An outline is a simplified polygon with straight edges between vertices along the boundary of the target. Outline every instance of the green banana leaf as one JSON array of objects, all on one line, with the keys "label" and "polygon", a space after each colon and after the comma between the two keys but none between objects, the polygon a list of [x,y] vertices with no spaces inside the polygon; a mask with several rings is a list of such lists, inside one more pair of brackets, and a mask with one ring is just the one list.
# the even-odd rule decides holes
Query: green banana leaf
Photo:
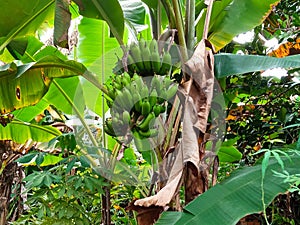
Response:
[{"label": "green banana leaf", "polygon": [[50,56],[42,59],[35,63],[30,63],[18,66],[14,63],[8,64],[0,67],[0,113],[4,114],[27,106],[36,104],[45,94],[47,92],[53,78],[69,77],[83,74],[88,70],[81,64],[74,61],[64,61],[54,56]]},{"label": "green banana leaf", "polygon": [[26,36],[26,37],[14,39],[12,43],[19,39],[20,39],[27,43],[26,50],[25,48],[24,52],[17,51],[17,48],[10,48],[10,44],[7,48],[1,56],[0,54],[0,60],[6,63],[10,63],[14,61],[14,60],[18,60],[22,62],[23,63],[29,63],[33,61],[38,61],[44,57],[51,55],[56,56],[61,59],[66,60],[67,58],[62,52],[58,51],[56,47],[50,46],[44,46],[44,44],[38,39],[34,36]]},{"label": "green banana leaf", "polygon": [[[53,12],[55,0],[32,1],[30,2],[27,0],[9,0],[11,1],[4,0],[0,0],[1,9],[10,13],[0,13],[0,53],[14,38],[23,36],[34,33],[46,19],[53,17]],[[20,41],[17,46],[18,48],[26,43],[23,42],[21,45]],[[16,47],[15,45],[10,47]]]},{"label": "green banana leaf", "polygon": [[16,118],[22,121],[26,122],[30,122],[38,115],[43,113],[45,109],[49,106],[49,104],[46,100],[42,99],[35,105],[29,106],[13,111],[12,113],[14,116]]},{"label": "green banana leaf", "polygon": [[62,134],[61,133],[58,129],[50,126],[42,126],[28,123],[17,120],[13,120],[8,125],[4,127],[0,125],[0,140],[12,140],[17,143],[25,143],[26,141],[31,139],[31,140],[39,142],[46,142]]},{"label": "green banana leaf", "polygon": [[[15,118],[4,127],[0,125],[0,140],[12,140],[18,143],[23,143],[30,139],[40,142],[46,142],[61,134],[59,130],[50,126],[40,126],[29,123],[35,116],[43,111],[50,103],[60,108],[65,109],[67,112],[72,113],[72,106],[70,106],[64,102],[64,94],[69,97],[73,95],[73,99],[77,99],[74,93],[78,93],[78,86],[79,80],[77,76],[86,74],[86,68],[80,63],[73,61],[63,60],[54,56],[47,56],[35,63],[30,63],[19,66],[13,63],[0,67],[0,109],[1,113],[7,113],[19,108],[23,108],[13,112]],[[47,95],[43,98],[54,78],[57,79],[56,85],[65,87],[61,90],[57,91],[57,86],[51,85],[50,90]],[[82,107],[80,112],[83,112],[84,104],[80,102]],[[66,109],[66,106],[69,106],[70,110]],[[25,107],[30,106],[29,109]],[[31,106],[37,103],[37,105]]]},{"label": "green banana leaf", "polygon": [[[227,44],[237,35],[248,31],[261,24],[271,11],[273,6],[277,4],[280,0],[263,0],[265,1],[257,0],[239,0],[237,1],[224,0],[220,1],[215,1],[213,8],[209,33],[210,34],[208,38],[215,48],[216,52],[220,50]],[[198,41],[202,40],[203,29],[206,12],[205,14],[204,12],[197,25],[197,33]]]},{"label": "green banana leaf", "polygon": [[[148,27],[145,23],[145,21],[146,11],[144,6],[140,0],[119,0],[121,6],[124,14],[125,23],[126,23],[128,29],[132,28],[137,32],[139,32],[148,28]],[[137,33],[135,33],[134,36],[137,36]]]},{"label": "green banana leaf", "polygon": [[124,25],[124,17],[122,9],[118,0],[108,0],[110,1],[104,0],[74,0],[74,2],[78,5],[80,14],[83,16],[91,18],[105,20],[109,26],[110,30],[114,37],[118,40],[119,44],[123,45]]},{"label": "green banana leaf", "polygon": [[[183,212],[164,212],[156,224],[161,225],[189,224],[193,225],[198,224],[204,225],[219,224],[234,225],[242,218],[248,214],[257,213],[263,211],[261,186],[262,168],[261,164],[256,166],[243,168],[231,174],[230,178],[213,187],[197,198],[185,207],[184,208]],[[284,183],[282,178],[275,177],[273,171],[281,172],[282,171],[281,167],[275,159],[270,160],[266,171],[264,183],[264,199],[266,204],[270,204],[273,199],[278,195],[287,191],[289,187],[289,183]],[[285,157],[281,157],[285,166],[285,170],[291,174],[299,174],[300,156],[298,155],[291,156],[291,160]]]},{"label": "green banana leaf", "polygon": [[300,68],[300,55],[289,56],[282,58],[278,58],[266,56],[252,55],[247,55],[225,54],[215,54],[215,77],[220,78],[225,77],[231,75],[243,74],[251,72],[260,71],[271,69],[279,67],[288,69],[291,68]]},{"label": "green banana leaf", "polygon": [[[89,18],[82,18],[78,27],[79,33],[79,40],[77,50],[78,57],[79,61],[87,67],[89,71],[90,71],[97,75],[97,79],[102,82],[106,80],[112,73],[113,68],[117,60],[116,53],[118,53],[121,58],[122,52],[115,38],[109,37],[109,28],[107,24],[103,21]],[[89,82],[82,80],[81,83],[83,90],[84,97],[86,101],[85,103],[87,107],[95,112],[100,115],[103,115],[102,102],[102,93],[99,89]],[[105,103],[105,111],[108,109]]]},{"label": "green banana leaf", "polygon": [[156,9],[158,5],[158,1],[148,0],[142,0],[142,2],[144,2],[148,7]]},{"label": "green banana leaf", "polygon": [[223,142],[217,152],[218,157],[220,162],[237,162],[242,158],[242,154],[237,148],[233,146],[236,142],[239,139],[237,138],[233,138],[235,139],[230,139],[226,141]]},{"label": "green banana leaf", "polygon": [[[86,102],[84,97],[81,84],[78,76],[73,77],[57,78],[55,80],[55,86],[53,81],[47,93],[43,98],[43,100],[47,101],[49,105],[54,105],[58,109],[67,114],[72,115],[78,113],[82,116],[85,108]],[[95,100],[95,96],[90,96],[91,100]]]}]

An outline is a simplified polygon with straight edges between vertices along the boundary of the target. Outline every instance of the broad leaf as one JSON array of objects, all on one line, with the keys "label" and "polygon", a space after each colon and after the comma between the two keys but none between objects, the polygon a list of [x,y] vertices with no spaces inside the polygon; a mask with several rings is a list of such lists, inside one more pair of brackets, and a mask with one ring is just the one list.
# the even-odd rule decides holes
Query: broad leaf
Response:
[{"label": "broad leaf", "polygon": [[[7,48],[10,49],[10,53],[13,55],[16,60],[20,60],[24,63],[28,63],[33,61],[32,58],[41,48],[43,45],[43,43],[35,37],[33,36],[26,36],[26,37],[14,39],[8,46]],[[10,48],[12,44],[19,40],[24,40],[26,43],[26,47],[23,54],[19,51],[17,51],[17,48],[13,46],[13,47],[11,50]],[[33,57],[36,61],[38,59],[34,57]],[[4,61],[8,63],[10,62],[6,61]]]},{"label": "broad leaf", "polygon": [[[215,48],[216,51],[218,51],[231,41],[236,35],[246,32],[261,24],[271,11],[273,6],[280,2],[277,0],[263,0],[265,1],[257,0],[248,0],[230,1],[226,0],[226,1],[217,2],[219,1],[214,2],[213,10],[211,19],[212,23],[209,32],[210,34],[208,38]],[[197,33],[198,41],[202,40],[202,34],[204,22],[205,14],[207,13],[203,13],[202,17],[199,22],[197,26]]]},{"label": "broad leaf", "polygon": [[26,37],[21,37],[23,38],[17,38],[11,41],[10,44],[8,44],[7,48],[12,55],[17,59],[16,53],[21,54],[19,55],[24,55],[25,52],[28,44],[28,41]]},{"label": "broad leaf", "polygon": [[217,153],[217,154],[219,158],[220,162],[234,162],[239,161],[242,157],[242,155],[237,148],[232,145],[236,142],[233,142],[230,140],[228,141],[223,142],[220,148]]},{"label": "broad leaf", "polygon": [[[63,112],[67,114],[75,114],[74,110],[78,110],[78,112],[82,115],[84,110],[85,104],[84,97],[82,92],[82,88],[78,77],[71,77],[67,78],[55,79],[56,85],[52,83],[49,90],[43,99],[47,101],[49,104],[53,105],[57,108]],[[69,101],[73,102],[71,103],[71,105]],[[76,107],[76,109],[73,108]]]},{"label": "broad leaf", "polygon": [[28,166],[36,166],[37,164],[37,157],[38,155],[42,155],[43,156],[41,162],[42,163],[38,163],[40,167],[47,166],[51,166],[56,164],[60,162],[64,158],[61,156],[56,156],[52,154],[48,154],[44,155],[44,153],[40,153],[34,152],[35,153],[30,153],[25,155],[17,160],[15,160],[21,164],[25,167]]},{"label": "broad leaf", "polygon": [[49,56],[49,57],[44,58],[36,63],[25,64],[17,67],[14,63],[5,65],[0,68],[0,79],[1,83],[0,90],[0,112],[1,114],[10,112],[17,109],[36,104],[45,94],[47,91],[53,78],[68,77],[73,76],[82,75],[86,72],[86,68],[80,63],[73,61],[64,61],[56,57]]},{"label": "broad leaf", "polygon": [[121,6],[124,14],[125,21],[128,25],[130,27],[134,27],[134,29],[138,32],[139,32],[147,28],[147,27],[145,24],[145,14],[146,14],[144,5],[142,3],[140,0],[119,0]]},{"label": "broad leaf", "polygon": [[156,9],[158,5],[158,1],[148,0],[142,0],[142,2],[144,2],[147,6],[151,8]]},{"label": "broad leaf", "polygon": [[89,70],[100,76],[102,65],[102,57],[104,57],[106,67],[112,72],[112,69],[115,65],[117,58],[114,53],[109,56],[113,58],[108,58],[107,59],[108,55],[103,55],[114,49],[117,49],[119,45],[115,38],[111,38],[109,35],[109,28],[105,22],[98,20],[87,18],[82,18],[78,27],[79,32],[78,51],[78,56],[79,62],[83,63]]},{"label": "broad leaf", "polygon": [[[237,223],[240,219],[246,215],[261,212],[263,208],[261,200],[262,195],[261,188],[262,169],[260,164],[252,167],[245,167],[232,174],[230,178],[208,190],[185,207],[183,212],[167,212],[163,214],[157,224],[161,225],[166,224],[199,224],[203,225],[220,224],[233,225]],[[289,184],[274,175],[273,171],[282,172],[281,167],[276,160],[272,159],[269,163],[266,171],[264,183],[264,194],[266,204],[270,204],[273,199],[279,194],[288,190]],[[286,157],[282,157],[286,171],[291,175],[299,173],[300,155],[291,155],[292,161]]]},{"label": "broad leaf", "polygon": [[36,105],[32,106],[25,107],[18,110],[16,110],[13,112],[11,113],[15,116],[14,117],[25,122],[29,122],[33,120],[36,116],[42,113],[49,105],[46,101],[42,99]]},{"label": "broad leaf", "polygon": [[[79,30],[78,57],[80,62],[84,64],[88,69],[89,71],[94,72],[97,76],[98,81],[101,83],[107,79],[112,73],[113,68],[117,60],[116,53],[121,51],[115,38],[109,37],[109,29],[107,25],[104,21],[87,18],[83,18],[80,23],[78,28]],[[82,84],[85,101],[86,106],[101,116],[102,114],[102,92],[97,88],[90,83],[83,80]]]},{"label": "broad leaf", "polygon": [[112,33],[116,38],[119,42],[121,44],[123,43],[122,38],[123,40],[124,28],[124,17],[123,12],[119,3],[118,0],[111,0],[107,1],[101,0],[74,0],[75,3],[79,6],[80,14],[86,17],[105,20],[109,26]]},{"label": "broad leaf", "polygon": [[250,72],[260,71],[279,67],[288,69],[289,68],[300,68],[300,55],[288,56],[289,57],[279,58],[271,57],[267,56],[249,55],[222,54],[215,54],[215,77],[220,78],[225,77],[229,75],[242,74]]},{"label": "broad leaf", "polygon": [[10,13],[1,13],[0,18],[0,52],[15,38],[29,34],[33,34],[48,17],[52,16],[55,0],[51,0],[35,1],[28,2],[27,0],[12,0],[8,1],[4,0],[0,0],[0,4],[2,9]]},{"label": "broad leaf", "polygon": [[17,143],[24,143],[28,140],[31,140],[39,142],[46,142],[56,137],[57,136],[61,135],[61,132],[55,128],[50,126],[41,126],[13,120],[12,122],[8,124],[4,127],[0,125],[0,140],[12,140]]}]

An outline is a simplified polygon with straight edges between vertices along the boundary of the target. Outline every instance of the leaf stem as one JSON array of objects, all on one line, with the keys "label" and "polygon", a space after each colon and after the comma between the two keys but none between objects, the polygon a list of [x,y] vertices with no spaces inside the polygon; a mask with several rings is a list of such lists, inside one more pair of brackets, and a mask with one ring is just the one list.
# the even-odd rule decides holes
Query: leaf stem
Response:
[{"label": "leaf stem", "polygon": [[[104,131],[104,127],[105,121],[105,99],[103,93],[102,95],[102,100],[101,98],[102,104],[102,131]],[[101,71],[102,83],[106,82],[105,81],[105,58],[106,57],[101,57],[101,62],[102,66],[101,67]],[[105,52],[105,28],[106,27],[102,26],[102,52],[102,56],[104,56]],[[105,132],[103,132],[103,145],[106,149],[107,142],[106,144],[106,136]]]},{"label": "leaf stem", "polygon": [[48,127],[46,126],[42,126],[26,122],[20,120],[16,118],[14,118],[10,123],[12,124],[28,126],[29,127],[38,129],[42,131],[44,131],[54,136],[58,136],[60,133],[60,131],[56,129],[57,130],[53,130],[49,129],[49,125]]},{"label": "leaf stem", "polygon": [[175,14],[172,6],[169,0],[159,0],[162,4],[165,10],[168,17],[169,23],[169,28],[172,29],[176,28],[176,23]]},{"label": "leaf stem", "polygon": [[178,0],[172,0],[173,5],[174,9],[176,25],[176,27],[178,31],[178,35],[179,45],[181,46],[180,51],[181,49],[182,61],[185,62],[188,60],[188,54],[187,49],[184,32],[183,21]]},{"label": "leaf stem", "polygon": [[207,39],[208,37],[209,28],[211,15],[212,11],[213,4],[213,0],[209,0],[208,7],[207,6],[207,11],[205,21],[203,33],[203,39]]},{"label": "leaf stem", "polygon": [[186,7],[185,26],[185,35],[187,47],[188,50],[192,50],[194,47],[195,29],[195,0],[187,0],[186,3]]},{"label": "leaf stem", "polygon": [[98,144],[92,133],[90,129],[86,123],[78,108],[77,107],[67,94],[63,89],[57,82],[55,79],[52,81],[53,83],[63,95],[69,104],[70,104],[77,115],[79,119],[84,127],[91,141],[95,147],[98,147]]}]

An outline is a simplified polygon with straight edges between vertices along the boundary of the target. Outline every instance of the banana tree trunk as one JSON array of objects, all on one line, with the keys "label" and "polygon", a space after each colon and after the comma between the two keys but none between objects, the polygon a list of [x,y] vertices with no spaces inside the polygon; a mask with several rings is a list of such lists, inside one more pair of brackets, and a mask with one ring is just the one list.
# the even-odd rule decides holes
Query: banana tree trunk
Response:
[{"label": "banana tree trunk", "polygon": [[[15,144],[10,141],[0,141],[0,225],[4,225],[8,224],[7,218],[8,216],[9,206],[11,201],[12,187],[16,182],[16,180],[22,180],[20,179],[15,179],[22,176],[22,172],[18,165],[15,161],[20,154],[13,151]],[[20,214],[20,209],[23,207],[17,207],[18,209],[12,216],[11,220],[15,220]]]}]

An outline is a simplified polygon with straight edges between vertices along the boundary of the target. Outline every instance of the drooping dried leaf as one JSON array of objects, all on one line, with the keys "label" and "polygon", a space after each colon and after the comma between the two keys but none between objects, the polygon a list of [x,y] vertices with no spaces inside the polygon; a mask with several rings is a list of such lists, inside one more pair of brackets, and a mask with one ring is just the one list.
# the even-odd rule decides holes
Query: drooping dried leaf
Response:
[{"label": "drooping dried leaf", "polygon": [[156,206],[146,207],[133,205],[135,201],[134,201],[130,203],[129,204],[126,208],[126,210],[133,210],[137,212],[137,221],[139,225],[151,225],[155,223],[158,219],[160,214],[164,211],[164,208],[162,207]]},{"label": "drooping dried leaf", "polygon": [[[214,65],[214,61],[213,54],[211,50],[207,49],[206,45],[205,40],[202,40],[197,47],[191,59],[186,62],[187,69],[190,73],[192,79],[188,81],[183,85],[186,91],[193,99],[194,103],[197,113],[198,117],[198,121],[196,126],[202,133],[206,132],[207,121],[210,110],[213,95],[214,79],[214,70],[213,72]],[[190,87],[190,90],[187,88]]]},{"label": "drooping dried leaf", "polygon": [[177,187],[179,183],[182,176],[183,170],[183,162],[182,145],[178,145],[177,153],[175,161],[171,170],[169,178],[167,183],[166,186],[161,189],[156,195],[137,200],[135,201],[134,205],[139,206],[145,207],[149,207],[153,205],[158,206],[166,206],[171,200],[177,189]]},{"label": "drooping dried leaf", "polygon": [[71,12],[70,14],[69,7],[70,1],[68,0],[58,0],[56,1],[55,12],[55,17],[54,24],[55,22],[54,31],[54,44],[60,47],[65,48],[69,48],[68,41],[68,30],[70,26],[71,16]]}]

